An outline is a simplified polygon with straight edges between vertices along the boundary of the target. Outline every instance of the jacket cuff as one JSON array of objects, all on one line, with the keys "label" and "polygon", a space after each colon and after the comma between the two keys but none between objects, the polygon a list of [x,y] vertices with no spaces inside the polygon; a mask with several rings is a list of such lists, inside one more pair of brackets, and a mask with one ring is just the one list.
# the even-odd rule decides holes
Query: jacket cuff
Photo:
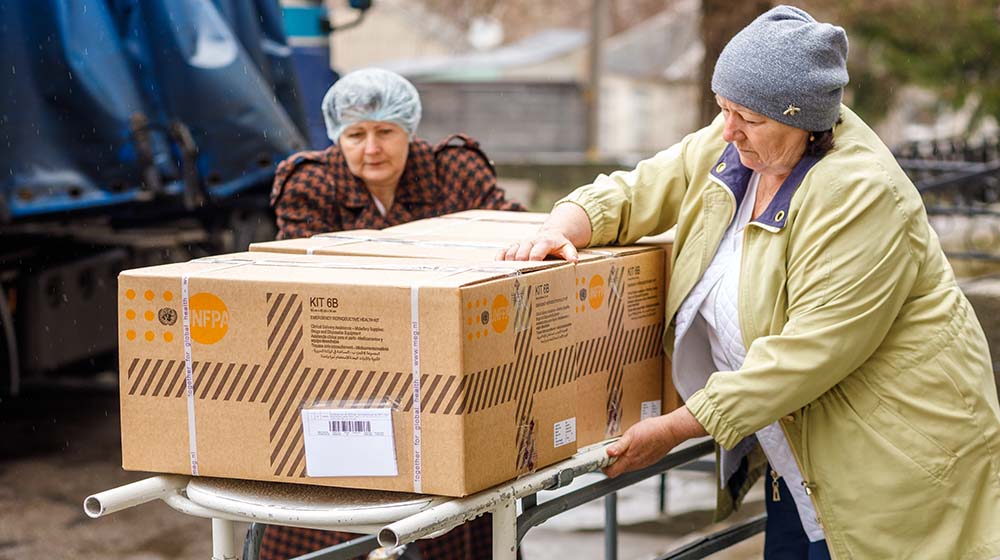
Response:
[{"label": "jacket cuff", "polygon": [[718,444],[728,450],[733,449],[746,435],[741,432],[727,420],[708,395],[705,389],[700,389],[684,402],[690,412],[714,439]]},{"label": "jacket cuff", "polygon": [[580,207],[587,215],[590,222],[591,230],[591,237],[588,247],[608,245],[614,236],[609,237],[602,231],[608,227],[607,213],[601,201],[589,193],[577,190],[556,202],[553,207],[566,203],[571,203]]}]

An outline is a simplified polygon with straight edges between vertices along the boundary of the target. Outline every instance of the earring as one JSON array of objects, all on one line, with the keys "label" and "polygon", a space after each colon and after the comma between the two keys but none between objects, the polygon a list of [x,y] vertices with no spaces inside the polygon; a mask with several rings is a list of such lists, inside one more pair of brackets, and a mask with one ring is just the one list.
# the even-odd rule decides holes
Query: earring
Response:
[{"label": "earring", "polygon": [[809,139],[810,143],[811,142],[815,141],[815,136],[812,134],[810,134]]}]

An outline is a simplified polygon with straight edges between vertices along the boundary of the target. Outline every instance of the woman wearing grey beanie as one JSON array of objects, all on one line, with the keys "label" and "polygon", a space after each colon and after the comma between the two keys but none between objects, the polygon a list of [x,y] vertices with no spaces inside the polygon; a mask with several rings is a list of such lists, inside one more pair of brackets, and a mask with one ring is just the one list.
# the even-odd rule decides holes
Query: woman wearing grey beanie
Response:
[{"label": "woman wearing grey beanie", "polygon": [[780,5],[759,17],[731,40],[716,63],[712,84],[721,112],[712,124],[628,171],[604,175],[558,202],[537,236],[502,250],[499,258],[522,260],[557,256],[575,261],[577,247],[626,243],[676,227],[666,308],[665,351],[672,360],[674,384],[687,402],[676,411],[638,423],[607,449],[615,461],[605,472],[610,476],[649,465],[686,439],[710,434],[720,446],[718,518],[736,509],[752,483],[765,476],[768,517],[764,556],[768,559],[997,558],[1000,554],[1000,411],[986,339],[972,308],[959,289],[916,190],[879,137],[840,100],[846,81],[847,38],[842,28],[818,22],[801,9]]}]

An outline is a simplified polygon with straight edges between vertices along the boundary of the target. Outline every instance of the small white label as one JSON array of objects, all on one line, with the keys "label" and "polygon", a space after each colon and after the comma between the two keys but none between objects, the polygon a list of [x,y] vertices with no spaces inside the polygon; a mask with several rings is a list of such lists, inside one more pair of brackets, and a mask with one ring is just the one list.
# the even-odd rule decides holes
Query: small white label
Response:
[{"label": "small white label", "polygon": [[393,433],[391,408],[373,409],[302,409],[302,416],[307,475],[311,477],[361,476],[394,476],[398,475]]},{"label": "small white label", "polygon": [[661,400],[654,400],[652,401],[646,401],[641,403],[641,412],[640,419],[644,420],[648,418],[656,417],[661,415]]},{"label": "small white label", "polygon": [[576,441],[576,418],[573,417],[566,420],[554,423],[554,447],[557,448]]}]

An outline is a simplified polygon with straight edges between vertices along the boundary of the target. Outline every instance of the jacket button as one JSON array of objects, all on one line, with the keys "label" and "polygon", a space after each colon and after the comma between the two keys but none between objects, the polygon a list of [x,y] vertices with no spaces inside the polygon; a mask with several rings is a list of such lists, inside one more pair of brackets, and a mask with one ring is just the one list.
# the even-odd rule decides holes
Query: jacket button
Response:
[{"label": "jacket button", "polygon": [[786,415],[781,417],[781,421],[785,423],[790,423],[794,422],[795,419],[793,415]]}]

